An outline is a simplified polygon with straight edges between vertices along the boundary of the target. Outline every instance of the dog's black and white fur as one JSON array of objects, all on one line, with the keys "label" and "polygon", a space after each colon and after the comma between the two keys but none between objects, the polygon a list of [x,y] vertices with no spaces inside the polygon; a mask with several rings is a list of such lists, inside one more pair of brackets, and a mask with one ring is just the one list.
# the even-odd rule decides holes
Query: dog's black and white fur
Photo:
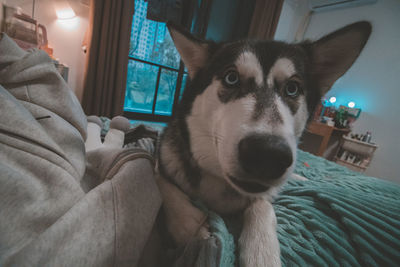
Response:
[{"label": "dog's black and white fur", "polygon": [[371,31],[371,25],[367,22],[358,22],[343,28],[316,41],[293,44],[271,41],[244,41],[217,44],[196,39],[184,30],[170,25],[169,30],[189,74],[191,81],[185,90],[178,111],[163,134],[159,151],[159,184],[164,200],[164,211],[168,229],[178,244],[183,244],[196,236],[200,238],[206,237],[208,233],[202,212],[194,207],[189,200],[199,200],[212,210],[222,215],[240,214],[243,219],[239,240],[240,266],[280,266],[280,252],[276,232],[276,217],[271,202],[279,188],[291,174],[295,164],[297,143],[317,103],[339,77],[343,75],[356,59],[366,43]]}]

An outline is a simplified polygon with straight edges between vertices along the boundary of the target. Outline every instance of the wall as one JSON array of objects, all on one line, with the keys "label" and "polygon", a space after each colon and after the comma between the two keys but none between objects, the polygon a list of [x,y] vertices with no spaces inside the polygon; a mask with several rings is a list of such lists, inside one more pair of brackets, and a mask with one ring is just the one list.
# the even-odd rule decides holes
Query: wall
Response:
[{"label": "wall", "polygon": [[[88,25],[89,11],[89,7],[81,3],[81,1],[73,0],[68,1],[71,6],[74,10],[77,16],[73,20],[68,23],[59,21],[56,16],[54,5],[55,0],[36,0],[34,18],[46,27],[49,41],[49,45],[53,48],[53,54],[55,58],[58,58],[61,63],[68,65],[69,69],[69,73],[68,84],[78,97],[80,100],[83,92],[83,85],[85,61],[86,56],[81,49],[81,45]],[[8,0],[6,4],[11,5],[20,6],[25,14],[32,15],[32,1],[26,0]]]},{"label": "wall", "polygon": [[281,13],[277,28],[276,30],[274,39],[279,41],[294,42],[296,34],[299,28],[303,22],[304,17],[305,17],[309,10],[308,7],[308,1],[304,0],[285,0],[283,4]]},{"label": "wall", "polygon": [[[361,20],[369,20],[373,26],[373,32],[364,50],[358,59],[348,72],[336,82],[332,89],[326,97],[337,96],[338,102],[345,103],[351,100],[356,102],[356,107],[363,108],[360,118],[355,122],[353,132],[358,133],[364,133],[372,130],[373,141],[379,145],[371,164],[365,174],[390,180],[400,182],[400,144],[399,137],[400,129],[399,108],[400,90],[398,79],[400,72],[400,51],[399,47],[400,39],[400,0],[380,0],[375,4],[335,10],[313,14],[305,34],[305,38],[316,39],[334,30],[353,22]],[[288,5],[294,0],[286,0],[275,38],[290,41],[294,39],[293,27],[298,27],[294,23],[305,13]]]}]

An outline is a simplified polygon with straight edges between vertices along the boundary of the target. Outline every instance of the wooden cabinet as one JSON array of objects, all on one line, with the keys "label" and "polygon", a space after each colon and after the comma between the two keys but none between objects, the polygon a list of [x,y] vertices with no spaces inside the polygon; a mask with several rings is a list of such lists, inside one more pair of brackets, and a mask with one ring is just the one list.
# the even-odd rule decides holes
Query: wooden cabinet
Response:
[{"label": "wooden cabinet", "polygon": [[[306,130],[306,132],[316,135],[321,136],[322,140],[319,145],[318,150],[316,154],[318,156],[323,156],[326,149],[331,138],[333,133],[341,135],[349,133],[351,131],[348,129],[341,129],[336,127],[330,126],[326,124],[314,121],[312,121],[307,125]],[[303,148],[301,148],[306,151],[308,150]]]}]

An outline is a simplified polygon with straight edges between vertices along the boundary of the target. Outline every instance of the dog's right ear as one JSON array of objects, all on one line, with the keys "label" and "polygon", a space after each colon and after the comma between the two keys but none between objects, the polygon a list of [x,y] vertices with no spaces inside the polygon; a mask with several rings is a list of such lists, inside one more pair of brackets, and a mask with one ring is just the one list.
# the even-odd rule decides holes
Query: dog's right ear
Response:
[{"label": "dog's right ear", "polygon": [[193,79],[193,78],[200,68],[202,68],[206,63],[209,56],[209,44],[206,42],[196,38],[192,34],[181,27],[170,23],[168,23],[167,26],[173,41],[181,57],[183,62],[188,70],[189,77]]},{"label": "dog's right ear", "polygon": [[334,82],[348,70],[357,58],[366,44],[371,32],[371,23],[364,21],[351,24],[321,38],[315,42],[305,45],[311,49],[311,75],[313,80],[317,85],[323,95],[330,89]]}]

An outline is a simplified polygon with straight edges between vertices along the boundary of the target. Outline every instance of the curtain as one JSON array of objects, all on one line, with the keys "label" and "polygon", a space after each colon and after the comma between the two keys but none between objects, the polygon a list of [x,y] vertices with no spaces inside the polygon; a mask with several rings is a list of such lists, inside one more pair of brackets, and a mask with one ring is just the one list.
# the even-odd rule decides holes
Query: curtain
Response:
[{"label": "curtain", "polygon": [[85,74],[84,89],[82,101],[82,107],[87,115],[92,115],[112,117],[122,114],[125,94],[128,58],[129,52],[131,27],[134,10],[134,0],[91,0],[90,5],[90,22],[88,31],[86,37],[88,41],[87,48],[87,58]]},{"label": "curtain", "polygon": [[283,4],[284,0],[256,0],[253,14],[248,34],[249,39],[250,38],[264,40],[273,39],[277,27]]},{"label": "curtain", "polygon": [[160,22],[165,22],[169,21],[180,25],[182,17],[183,0],[147,0],[148,4],[147,11],[147,19]]}]

